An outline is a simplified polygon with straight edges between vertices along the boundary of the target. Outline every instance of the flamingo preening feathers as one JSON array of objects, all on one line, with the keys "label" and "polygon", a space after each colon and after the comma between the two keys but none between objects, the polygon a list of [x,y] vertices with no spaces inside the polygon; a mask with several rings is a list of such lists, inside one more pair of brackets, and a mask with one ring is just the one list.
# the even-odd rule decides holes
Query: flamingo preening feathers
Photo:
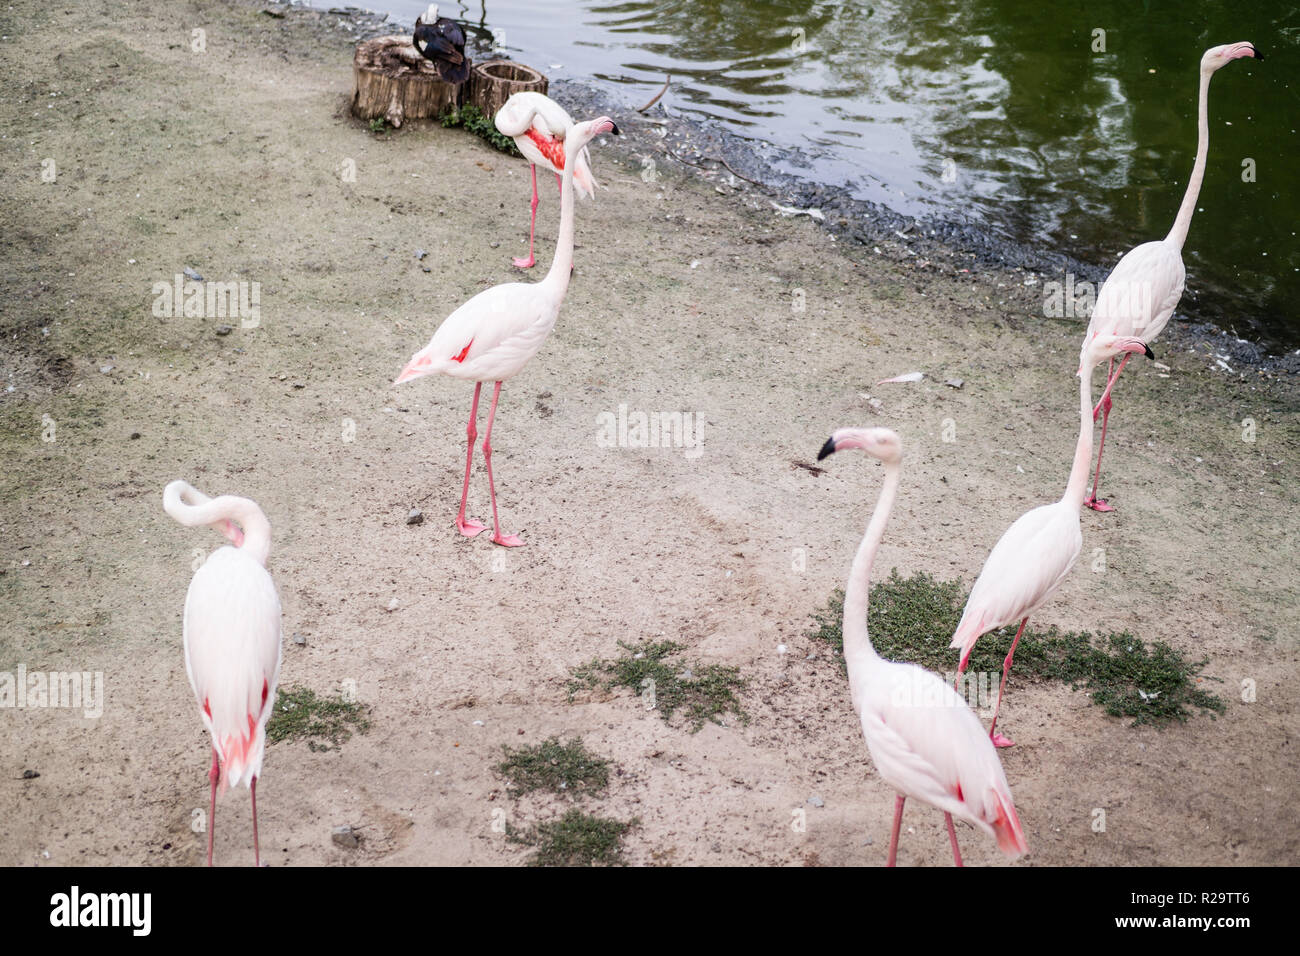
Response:
[{"label": "flamingo preening feathers", "polygon": [[184,610],[183,637],[187,673],[198,703],[201,718],[212,739],[207,862],[212,865],[217,790],[242,784],[250,788],[255,864],[259,863],[255,785],[260,774],[266,741],[265,727],[273,711],[281,662],[281,608],[276,587],[265,566],[270,546],[270,524],[261,509],[251,499],[229,496],[211,499],[180,479],[165,486],[163,508],[178,522],[189,527],[208,525],[223,533],[232,543],[213,552],[197,570],[188,589]]},{"label": "flamingo preening feathers", "polygon": [[821,449],[818,460],[849,447],[862,449],[885,464],[884,485],[866,532],[852,562],[843,605],[843,649],[854,710],[858,714],[867,746],[880,776],[898,791],[887,866],[895,866],[904,801],[910,796],[943,811],[956,866],[963,865],[952,820],[955,816],[995,838],[1001,851],[1014,860],[1028,851],[1000,759],[979,719],[962,698],[939,677],[914,664],[883,660],[875,651],[868,634],[869,581],[873,562],[894,504],[901,473],[902,444],[897,433],[885,428],[845,428],[837,430]]},{"label": "flamingo preening feathers", "polygon": [[[1193,169],[1180,207],[1172,228],[1164,239],[1141,244],[1122,257],[1099,291],[1084,341],[1083,349],[1099,334],[1137,337],[1147,344],[1154,340],[1166,326],[1181,298],[1185,282],[1185,270],[1181,254],[1195,208],[1204,175],[1208,150],[1208,89],[1213,73],[1233,60],[1244,57],[1263,58],[1250,42],[1240,42],[1211,48],[1203,54],[1200,64],[1200,82],[1198,104],[1198,145]],[[1097,495],[1109,413],[1112,403],[1110,391],[1129,358],[1125,355],[1117,370],[1113,367],[1097,409],[1103,413],[1102,433],[1092,490],[1083,503],[1088,507],[1104,513],[1114,508]]]},{"label": "flamingo preening feathers", "polygon": [[467,498],[472,464],[478,402],[483,381],[496,382],[482,449],[488,475],[494,526],[493,542],[508,548],[525,544],[518,536],[502,534],[497,513],[490,441],[495,413],[503,381],[518,373],[539,350],[555,326],[570,277],[574,242],[574,185],[577,160],[592,139],[606,132],[619,133],[617,126],[607,117],[573,125],[565,138],[559,234],[555,256],[548,274],[538,283],[505,283],[480,292],[455,310],[437,330],[429,344],[415,354],[397,378],[394,385],[435,373],[476,382],[467,433],[468,447],[462,499],[455,523],[462,536],[472,537],[484,530],[484,525],[466,516]]},{"label": "flamingo preening feathers", "polygon": [[565,149],[565,142],[575,124],[569,115],[559,104],[541,93],[527,91],[514,94],[505,102],[493,119],[497,128],[503,135],[512,137],[517,147],[530,164],[532,188],[529,255],[525,258],[514,257],[514,266],[521,268],[531,268],[535,263],[534,253],[535,223],[539,198],[537,186],[537,169],[539,165],[554,172],[559,185],[564,169],[571,165],[577,190],[585,197],[593,197],[597,185],[592,174],[588,149],[584,147],[570,160]]},{"label": "flamingo preening feathers", "polygon": [[976,641],[985,634],[1019,620],[1019,628],[1006,657],[990,734],[997,746],[1010,746],[1012,741],[996,733],[996,721],[1014,652],[1030,615],[1046,602],[1071,570],[1083,546],[1079,512],[1085,495],[1093,444],[1093,423],[1091,397],[1091,375],[1098,363],[1122,354],[1141,353],[1152,359],[1150,348],[1138,337],[1099,335],[1088,341],[1078,375],[1080,382],[1080,432],[1065,494],[1059,502],[1034,508],[1017,519],[995,544],[973,587],[950,646],[961,650],[958,677],[964,672]]}]

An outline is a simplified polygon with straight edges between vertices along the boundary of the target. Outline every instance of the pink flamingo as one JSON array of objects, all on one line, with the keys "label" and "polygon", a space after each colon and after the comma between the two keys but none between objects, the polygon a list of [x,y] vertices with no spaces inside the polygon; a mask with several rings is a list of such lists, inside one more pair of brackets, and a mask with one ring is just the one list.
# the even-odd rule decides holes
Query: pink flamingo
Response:
[{"label": "pink flamingo", "polygon": [[871,569],[896,497],[901,471],[901,442],[896,432],[883,428],[837,430],[820,450],[818,461],[845,448],[860,448],[885,464],[884,486],[866,532],[852,562],[843,605],[843,652],[848,672],[852,704],[858,714],[869,751],[881,777],[897,790],[887,866],[894,867],[905,799],[910,796],[943,811],[956,866],[963,865],[952,820],[954,816],[996,838],[999,848],[1014,860],[1028,851],[1002,765],[976,714],[956,692],[935,675],[914,664],[886,661],[877,654],[869,638],[867,623]]},{"label": "pink flamingo", "polygon": [[565,158],[561,194],[561,216],[556,253],[551,268],[540,283],[504,283],[478,293],[448,316],[437,330],[429,344],[414,355],[393,384],[439,373],[476,382],[468,428],[467,458],[462,498],[455,524],[461,534],[471,538],[485,529],[484,525],[465,516],[481,386],[484,381],[496,381],[482,450],[488,475],[494,525],[493,542],[509,548],[525,544],[517,535],[502,535],[498,519],[490,445],[493,422],[503,381],[518,373],[539,350],[555,325],[570,277],[574,242],[574,168],[578,157],[593,138],[606,132],[619,133],[617,126],[606,117],[572,126],[564,142]]},{"label": "pink flamingo", "polygon": [[994,730],[1014,652],[1030,615],[1049,599],[1073,566],[1083,545],[1079,510],[1085,494],[1093,443],[1091,376],[1098,363],[1121,354],[1142,353],[1152,359],[1151,350],[1140,338],[1100,335],[1088,341],[1078,375],[1080,382],[1080,432],[1065,494],[1059,502],[1036,507],[1015,520],[994,547],[974,585],[950,646],[962,650],[957,681],[965,670],[972,650],[980,636],[1019,620],[1019,628],[1006,657],[990,735],[997,747],[1012,746],[1012,741]]},{"label": "pink flamingo", "polygon": [[[567,112],[555,101],[538,92],[522,92],[512,95],[495,115],[494,122],[501,133],[512,138],[522,154],[530,163],[532,188],[529,255],[525,258],[513,258],[515,267],[526,269],[535,265],[534,252],[535,222],[539,199],[536,170],[539,165],[554,172],[562,192],[561,174],[567,166],[565,142],[575,124]],[[575,181],[580,194],[592,198],[597,185],[592,174],[588,149],[582,148],[572,161]]]},{"label": "pink flamingo", "polygon": [[[1193,169],[1178,213],[1171,230],[1164,239],[1141,244],[1122,257],[1099,291],[1083,347],[1095,337],[1103,334],[1136,337],[1147,343],[1153,341],[1166,326],[1180,300],[1185,285],[1185,270],[1181,255],[1204,176],[1208,147],[1208,89],[1212,74],[1233,60],[1244,57],[1263,58],[1250,42],[1241,42],[1211,48],[1204,53],[1200,63],[1198,145]],[[1129,358],[1125,354],[1117,370],[1111,360],[1106,388],[1094,412],[1094,420],[1099,409],[1103,414],[1103,427],[1092,490],[1083,504],[1099,512],[1113,511],[1113,507],[1097,496],[1109,412],[1112,406],[1110,391]]]},{"label": "pink flamingo", "polygon": [[183,627],[186,670],[200,709],[201,718],[212,739],[207,863],[212,866],[217,791],[246,782],[251,794],[255,865],[260,865],[256,807],[256,786],[264,756],[266,724],[272,715],[281,663],[281,608],[276,588],[265,566],[270,547],[270,525],[261,509],[250,499],[227,495],[212,500],[181,479],[167,484],[163,498],[164,510],[181,524],[190,527],[208,525],[223,533],[233,543],[215,550],[193,576],[186,598]]}]

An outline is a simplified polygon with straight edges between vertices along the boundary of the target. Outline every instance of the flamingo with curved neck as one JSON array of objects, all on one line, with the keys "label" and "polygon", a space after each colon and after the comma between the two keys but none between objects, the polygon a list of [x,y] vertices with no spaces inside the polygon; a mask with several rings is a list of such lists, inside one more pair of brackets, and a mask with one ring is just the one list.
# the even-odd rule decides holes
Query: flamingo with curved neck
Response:
[{"label": "flamingo with curved neck", "polygon": [[[1168,323],[1181,298],[1186,281],[1182,253],[1204,177],[1209,146],[1208,91],[1213,73],[1234,60],[1245,57],[1264,59],[1250,42],[1240,42],[1211,48],[1201,57],[1198,105],[1198,144],[1192,172],[1171,230],[1164,239],[1141,244],[1123,256],[1100,288],[1083,346],[1099,335],[1132,336],[1150,344]],[[1093,414],[1103,413],[1102,433],[1092,491],[1082,503],[1099,512],[1113,511],[1113,506],[1097,496],[1113,386],[1128,360],[1126,354],[1116,369],[1111,361],[1106,386]]]},{"label": "flamingo with curved neck", "polygon": [[1121,354],[1142,353],[1152,359],[1151,350],[1140,338],[1100,335],[1088,341],[1079,374],[1080,430],[1065,493],[1059,502],[1033,508],[1015,521],[995,545],[974,584],[950,647],[961,650],[957,681],[959,685],[975,644],[982,635],[1019,620],[1019,627],[1003,664],[1003,671],[990,735],[997,747],[1011,746],[1013,741],[995,732],[997,719],[1015,649],[1031,614],[1048,600],[1074,565],[1082,548],[1080,506],[1084,503],[1093,445],[1091,379],[1094,368],[1101,362]]},{"label": "flamingo with curved neck", "polygon": [[472,465],[478,403],[483,381],[496,382],[482,449],[488,477],[494,524],[493,543],[511,548],[525,544],[519,536],[502,534],[497,512],[490,442],[493,422],[503,382],[521,371],[540,349],[556,323],[572,270],[574,239],[574,161],[592,139],[606,132],[618,134],[618,128],[607,116],[573,126],[564,142],[566,158],[561,191],[561,217],[555,257],[545,278],[537,283],[506,283],[482,291],[460,306],[440,325],[429,344],[415,354],[393,384],[398,384],[431,374],[443,374],[476,382],[467,432],[468,446],[462,497],[455,524],[461,534],[470,538],[485,530],[485,525],[466,516],[467,498]]},{"label": "flamingo with curved neck", "polygon": [[864,737],[880,776],[897,790],[887,866],[895,866],[903,807],[908,796],[943,810],[955,865],[963,865],[953,822],[954,816],[995,837],[1002,852],[1014,859],[1028,851],[1001,763],[977,716],[956,692],[935,675],[914,664],[883,660],[874,649],[868,633],[869,585],[872,567],[895,501],[901,475],[901,442],[896,432],[883,428],[837,430],[821,449],[819,460],[847,448],[860,448],[884,463],[885,480],[866,532],[852,562],[845,593],[842,628],[844,657],[848,672],[852,704],[860,720]]},{"label": "flamingo with curved neck", "polygon": [[234,496],[208,497],[181,479],[167,484],[162,498],[165,511],[186,527],[211,526],[233,542],[212,553],[195,573],[186,595],[183,630],[186,670],[199,707],[200,716],[212,740],[207,864],[212,865],[217,790],[245,783],[250,789],[255,865],[260,864],[255,790],[265,752],[265,727],[273,712],[281,663],[281,607],[274,583],[265,566],[270,551],[270,524],[259,506],[250,499]]}]

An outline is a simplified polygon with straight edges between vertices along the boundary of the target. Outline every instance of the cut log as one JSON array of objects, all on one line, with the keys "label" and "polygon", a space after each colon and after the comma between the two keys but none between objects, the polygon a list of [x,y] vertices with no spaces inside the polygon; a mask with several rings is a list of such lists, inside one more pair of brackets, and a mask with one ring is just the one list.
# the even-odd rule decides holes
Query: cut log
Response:
[{"label": "cut log", "polygon": [[538,71],[523,64],[508,60],[492,60],[475,64],[465,85],[467,89],[463,104],[476,106],[487,119],[492,120],[497,112],[511,95],[524,91],[533,91],[546,94],[549,83],[547,77]]},{"label": "cut log", "polygon": [[449,84],[440,79],[434,66],[414,47],[410,35],[387,35],[358,43],[354,57],[355,90],[351,108],[354,115],[365,121],[381,117],[397,128],[407,119],[433,119],[459,108],[463,101],[463,91],[468,84]]}]

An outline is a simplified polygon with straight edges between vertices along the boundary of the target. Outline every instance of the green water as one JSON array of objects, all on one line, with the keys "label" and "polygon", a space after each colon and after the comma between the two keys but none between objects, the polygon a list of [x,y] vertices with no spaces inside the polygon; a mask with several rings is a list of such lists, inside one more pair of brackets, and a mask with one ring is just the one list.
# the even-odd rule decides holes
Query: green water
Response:
[{"label": "green water", "polygon": [[[1189,277],[1180,313],[1194,320],[1209,320],[1280,347],[1300,347],[1300,317],[1292,306],[1300,289],[1299,194],[1295,160],[1300,122],[1300,7],[1278,3],[1109,0],[1081,3],[1016,0],[873,0],[869,2],[600,2],[596,0],[489,0],[480,4],[442,4],[441,13],[491,28],[511,56],[558,78],[579,78],[617,89],[621,99],[638,106],[673,75],[666,103],[671,111],[713,118],[745,136],[803,150],[807,160],[787,170],[823,182],[847,185],[854,194],[908,213],[968,217],[1009,238],[1107,266],[1134,244],[1166,234],[1181,200],[1195,154],[1197,71],[1200,55],[1209,46],[1241,40],[1253,41],[1267,59],[1234,61],[1216,75],[1210,90],[1211,145],[1207,173],[1184,255]],[[411,20],[424,4],[389,0],[393,12]]]}]

